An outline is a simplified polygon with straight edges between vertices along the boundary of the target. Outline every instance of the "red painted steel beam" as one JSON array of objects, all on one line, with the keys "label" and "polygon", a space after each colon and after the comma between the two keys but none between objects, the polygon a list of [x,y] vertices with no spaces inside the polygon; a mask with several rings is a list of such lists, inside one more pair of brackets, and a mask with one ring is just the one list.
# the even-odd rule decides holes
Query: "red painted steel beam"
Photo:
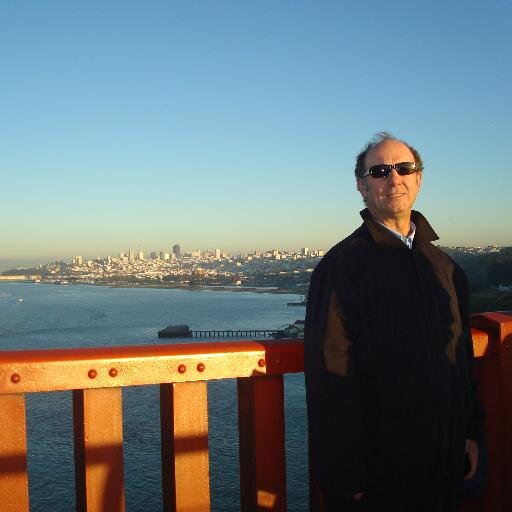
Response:
[{"label": "red painted steel beam", "polygon": [[286,512],[285,433],[283,376],[275,375],[258,378],[239,378],[237,382],[238,392],[240,470],[241,509],[245,512]]},{"label": "red painted steel beam", "polygon": [[[143,385],[242,377],[254,375],[291,373],[303,371],[303,344],[298,340],[281,341],[201,343],[197,344],[174,344],[150,346],[14,351],[0,352],[0,393],[15,393]],[[267,362],[263,368],[259,364],[261,360]]]},{"label": "red painted steel beam", "polygon": [[28,483],[26,449],[26,423],[24,394],[9,394],[0,396],[0,511],[5,512],[27,512],[29,508]]},{"label": "red painted steel beam", "polygon": [[[301,340],[285,340],[281,341],[257,341],[184,344],[173,344],[149,346],[13,351],[0,351],[0,393],[14,393],[33,392],[156,384],[167,382],[179,382],[244,377],[253,375],[294,373],[303,371],[303,345]],[[474,350],[476,358],[488,355],[495,350],[495,346],[486,333],[473,329]],[[258,363],[262,359],[267,364],[262,368]]]},{"label": "red painted steel beam", "polygon": [[512,480],[512,314],[500,313],[485,313],[472,316],[472,323],[473,327],[488,334],[488,346],[483,357],[478,359],[476,367],[482,404],[486,412],[486,437],[489,461],[488,476],[482,503],[482,511],[502,512],[512,510],[512,488],[510,484]]},{"label": "red painted steel beam", "polygon": [[207,386],[205,381],[183,383],[165,384],[160,386],[162,471],[163,500],[165,512],[210,512],[209,473]]},{"label": "red painted steel beam", "polygon": [[122,392],[120,388],[100,389],[78,390],[73,391],[73,404],[75,459],[76,504],[78,512],[125,512],[124,495],[123,450]]}]

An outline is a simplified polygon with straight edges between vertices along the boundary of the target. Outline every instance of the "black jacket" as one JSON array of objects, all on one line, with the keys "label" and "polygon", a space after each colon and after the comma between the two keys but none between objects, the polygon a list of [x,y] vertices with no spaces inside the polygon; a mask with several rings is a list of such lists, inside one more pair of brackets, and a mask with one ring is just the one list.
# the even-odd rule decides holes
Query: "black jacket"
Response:
[{"label": "black jacket", "polygon": [[482,439],[483,417],[476,401],[471,368],[473,353],[468,311],[468,284],[462,269],[431,242],[439,238],[422,215],[413,211],[412,216],[416,231],[412,249],[370,217],[368,210],[362,210],[363,225],[329,251],[317,266],[311,278],[305,329],[305,371],[310,442],[314,475],[323,492],[347,495],[360,491],[374,492],[385,495],[416,499],[442,492],[456,493],[463,479],[465,439]]}]

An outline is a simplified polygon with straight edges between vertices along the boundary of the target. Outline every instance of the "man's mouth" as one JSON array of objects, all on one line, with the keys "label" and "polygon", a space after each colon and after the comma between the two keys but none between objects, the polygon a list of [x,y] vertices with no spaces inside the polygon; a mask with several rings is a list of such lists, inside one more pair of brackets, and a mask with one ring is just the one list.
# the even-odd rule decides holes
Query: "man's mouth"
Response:
[{"label": "man's mouth", "polygon": [[391,198],[400,197],[405,195],[405,193],[395,193],[393,194],[387,194],[386,197]]}]

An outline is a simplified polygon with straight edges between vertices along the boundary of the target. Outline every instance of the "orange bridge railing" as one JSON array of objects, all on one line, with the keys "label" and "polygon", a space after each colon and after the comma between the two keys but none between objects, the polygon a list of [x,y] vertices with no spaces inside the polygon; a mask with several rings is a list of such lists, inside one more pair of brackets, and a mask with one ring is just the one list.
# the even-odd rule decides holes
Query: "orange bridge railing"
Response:
[{"label": "orange bridge railing", "polygon": [[[122,387],[160,384],[160,405],[163,503],[165,511],[195,512],[210,511],[207,388],[207,380],[237,378],[241,505],[243,511],[286,511],[285,431],[283,375],[303,371],[303,346],[300,340],[178,344],[150,346],[14,351],[0,352],[0,503],[2,512],[29,511],[25,393],[73,390],[73,410],[76,498],[76,509],[81,512],[124,512]],[[480,393],[487,415],[487,439],[489,458],[489,474],[483,498],[462,504],[464,511],[495,512],[512,511],[512,314],[487,313],[473,317],[473,341],[476,360],[475,371],[480,383]],[[314,491],[311,495],[311,510],[321,510]]]}]

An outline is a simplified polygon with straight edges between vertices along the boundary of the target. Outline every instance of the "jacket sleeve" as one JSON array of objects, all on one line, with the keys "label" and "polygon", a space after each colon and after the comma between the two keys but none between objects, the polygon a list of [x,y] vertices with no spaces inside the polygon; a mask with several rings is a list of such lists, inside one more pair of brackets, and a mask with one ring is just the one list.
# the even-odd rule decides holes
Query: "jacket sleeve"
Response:
[{"label": "jacket sleeve", "polygon": [[455,274],[455,284],[456,288],[463,333],[463,337],[465,342],[465,363],[467,367],[467,405],[468,403],[466,434],[466,438],[474,440],[481,444],[485,436],[485,430],[484,426],[485,418],[485,414],[480,404],[477,393],[477,386],[473,368],[474,362],[474,355],[469,313],[469,284],[466,276],[464,272],[460,267],[456,267]]},{"label": "jacket sleeve", "polygon": [[343,290],[343,278],[324,267],[313,275],[309,293],[305,335],[305,369],[310,445],[314,477],[322,491],[331,495],[347,496],[366,489],[366,474],[358,377],[355,361],[355,341],[358,332],[356,311],[351,303],[349,290]]}]

